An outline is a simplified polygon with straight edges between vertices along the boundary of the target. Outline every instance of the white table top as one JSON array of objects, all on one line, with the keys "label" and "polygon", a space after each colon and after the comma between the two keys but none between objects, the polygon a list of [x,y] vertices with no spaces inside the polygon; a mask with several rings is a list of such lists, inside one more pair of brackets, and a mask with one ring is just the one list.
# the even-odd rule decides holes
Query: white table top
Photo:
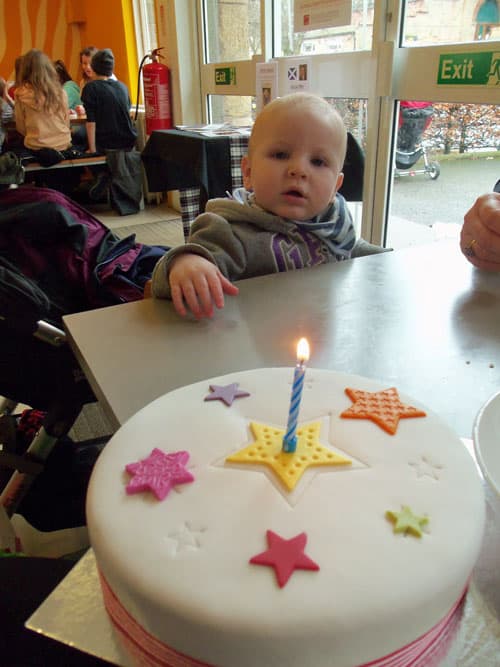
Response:
[{"label": "white table top", "polygon": [[455,429],[459,437],[470,437],[475,416],[486,400],[500,389],[500,275],[476,271],[461,255],[455,241],[416,247],[290,273],[265,276],[239,282],[240,296],[226,299],[226,307],[209,320],[180,319],[169,301],[150,299],[68,316],[63,319],[71,344],[97,396],[116,429],[150,401],[179,386],[234,371],[268,366],[293,366],[296,342],[303,335],[311,344],[310,366],[374,377],[426,403]]}]

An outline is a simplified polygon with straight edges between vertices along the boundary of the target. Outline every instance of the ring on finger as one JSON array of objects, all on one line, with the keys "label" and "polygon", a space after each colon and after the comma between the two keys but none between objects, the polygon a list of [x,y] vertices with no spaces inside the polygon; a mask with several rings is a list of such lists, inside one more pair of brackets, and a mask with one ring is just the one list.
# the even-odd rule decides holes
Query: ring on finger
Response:
[{"label": "ring on finger", "polygon": [[477,242],[476,239],[472,239],[469,244],[464,247],[464,254],[468,257],[474,257],[475,255],[474,246]]}]

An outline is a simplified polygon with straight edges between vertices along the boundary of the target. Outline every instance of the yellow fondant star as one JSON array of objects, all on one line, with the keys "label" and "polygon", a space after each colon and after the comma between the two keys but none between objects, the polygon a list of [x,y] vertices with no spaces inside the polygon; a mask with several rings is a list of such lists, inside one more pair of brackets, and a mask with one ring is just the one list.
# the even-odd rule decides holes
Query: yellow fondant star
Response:
[{"label": "yellow fondant star", "polygon": [[295,453],[287,453],[282,451],[282,442],[285,431],[265,424],[251,422],[250,427],[255,440],[241,450],[226,458],[227,462],[243,464],[256,464],[268,466],[289,491],[293,490],[307,468],[315,466],[327,466],[350,465],[352,461],[322,445],[319,441],[321,422],[313,422],[302,425],[297,431],[297,445]]},{"label": "yellow fondant star", "polygon": [[429,520],[427,516],[419,516],[413,513],[410,507],[406,506],[402,506],[401,512],[386,511],[386,518],[394,524],[393,533],[399,533],[412,534],[413,536],[421,538],[424,526],[428,524]]}]

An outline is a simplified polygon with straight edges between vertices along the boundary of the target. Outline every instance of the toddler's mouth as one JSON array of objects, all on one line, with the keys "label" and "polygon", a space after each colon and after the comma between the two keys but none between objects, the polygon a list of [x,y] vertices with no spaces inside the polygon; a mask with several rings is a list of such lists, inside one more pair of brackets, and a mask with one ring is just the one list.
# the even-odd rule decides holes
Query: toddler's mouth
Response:
[{"label": "toddler's mouth", "polygon": [[302,193],[298,190],[294,189],[290,189],[290,190],[284,192],[284,195],[287,197],[303,199],[304,197],[303,193]]}]

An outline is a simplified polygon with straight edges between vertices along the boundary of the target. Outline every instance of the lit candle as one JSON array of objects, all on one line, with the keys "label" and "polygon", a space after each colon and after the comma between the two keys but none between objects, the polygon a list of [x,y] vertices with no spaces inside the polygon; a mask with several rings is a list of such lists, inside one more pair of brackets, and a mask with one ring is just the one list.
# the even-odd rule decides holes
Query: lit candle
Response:
[{"label": "lit candle", "polygon": [[297,442],[297,437],[296,433],[300,406],[306,368],[305,363],[309,358],[309,346],[308,342],[305,338],[301,338],[298,343],[297,348],[297,363],[295,367],[288,420],[286,432],[283,438],[282,452],[295,453]]}]

